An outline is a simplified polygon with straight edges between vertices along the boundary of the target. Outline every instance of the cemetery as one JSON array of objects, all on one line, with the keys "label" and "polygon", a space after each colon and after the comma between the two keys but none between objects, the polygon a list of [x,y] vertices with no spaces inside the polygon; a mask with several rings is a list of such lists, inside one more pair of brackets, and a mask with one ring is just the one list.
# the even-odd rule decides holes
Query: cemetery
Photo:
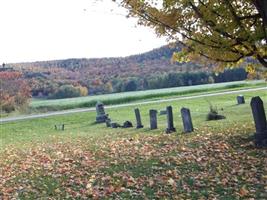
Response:
[{"label": "cemetery", "polygon": [[[115,199],[119,197],[127,199],[172,199],[207,199],[211,198],[246,199],[266,199],[266,172],[267,154],[266,141],[267,137],[266,124],[266,93],[264,90],[239,94],[231,94],[209,97],[209,101],[218,114],[225,117],[219,120],[206,120],[210,110],[210,104],[203,98],[111,108],[98,101],[93,112],[88,112],[1,124],[1,128],[6,135],[2,135],[2,143],[0,167],[0,194],[8,198],[17,195],[23,199],[36,199],[51,196],[63,199],[71,197],[76,198],[101,199],[106,198]],[[39,182],[46,182],[49,187],[45,187]],[[242,103],[238,103],[239,96],[243,98]]]},{"label": "cemetery", "polygon": [[[258,96],[252,98],[250,103],[254,120],[256,131],[254,136],[255,146],[258,147],[267,147],[267,123],[266,116],[262,99]],[[161,115],[166,115],[167,127],[164,133],[168,133],[177,132],[174,126],[172,106],[167,106],[165,110],[161,110],[158,114],[158,110],[151,109],[149,110],[150,126],[150,130],[156,129],[158,128],[157,123],[157,115]],[[96,123],[106,123],[106,127],[117,128],[121,127],[122,128],[127,128],[134,127],[130,121],[125,121],[122,126],[116,122],[111,122],[111,119],[107,117],[109,115],[105,113],[104,104],[99,101],[96,105]],[[183,133],[189,133],[194,131],[192,120],[190,112],[190,109],[182,107],[181,112],[181,116],[184,129]],[[142,124],[139,108],[135,108],[134,111],[136,119],[136,128],[139,129],[144,127]],[[243,95],[237,95],[237,105],[241,104],[245,104],[245,100]],[[226,117],[218,115],[219,117],[213,119],[215,120],[224,119]],[[64,123],[61,128],[64,130]]]},{"label": "cemetery", "polygon": [[0,96],[0,200],[151,200],[267,200],[267,0],[237,0],[233,1],[199,0],[145,0],[43,1],[0,1],[0,16],[3,29],[1,40]]}]

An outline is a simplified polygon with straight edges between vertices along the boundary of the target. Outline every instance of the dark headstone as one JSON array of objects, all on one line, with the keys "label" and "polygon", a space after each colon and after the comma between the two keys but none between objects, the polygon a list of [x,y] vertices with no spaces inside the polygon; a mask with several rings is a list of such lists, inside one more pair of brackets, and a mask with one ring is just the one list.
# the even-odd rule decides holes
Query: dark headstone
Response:
[{"label": "dark headstone", "polygon": [[167,114],[167,110],[160,110],[159,115],[166,115]]},{"label": "dark headstone", "polygon": [[65,127],[65,124],[59,124],[54,126],[55,128],[55,130],[60,130],[64,131]]},{"label": "dark headstone", "polygon": [[263,104],[263,102],[259,96],[255,97],[253,97],[250,104],[251,106],[253,116],[256,129],[255,138],[255,145],[259,147],[267,147],[267,125],[265,112]]},{"label": "dark headstone", "polygon": [[100,102],[97,102],[96,107],[96,114],[97,112],[96,121],[98,123],[105,123],[106,121],[107,118],[108,120],[108,114],[105,114],[104,108],[104,104]]},{"label": "dark headstone", "polygon": [[114,122],[111,123],[111,128],[117,128],[121,127],[118,123]]},{"label": "dark headstone", "polygon": [[139,129],[139,128],[143,128],[143,125],[142,125],[140,112],[138,108],[134,109],[134,110],[136,118],[136,124],[137,122],[136,128]]},{"label": "dark headstone", "polygon": [[173,107],[169,106],[167,108],[166,106],[167,116],[167,126],[166,133],[176,132],[175,131],[177,130],[174,128],[173,119],[173,115],[172,108]]},{"label": "dark headstone", "polygon": [[182,108],[181,110],[181,114],[184,128],[184,131],[185,133],[192,132],[194,131],[191,117],[190,110],[186,108]]},{"label": "dark headstone", "polygon": [[237,95],[237,104],[245,104],[245,100],[243,95],[239,95],[238,97]]},{"label": "dark headstone", "polygon": [[157,110],[151,110],[149,111],[150,119],[150,129],[153,130],[153,129],[157,129]]},{"label": "dark headstone", "polygon": [[132,123],[130,121],[126,121],[124,122],[122,127],[124,128],[128,128],[133,127]]}]

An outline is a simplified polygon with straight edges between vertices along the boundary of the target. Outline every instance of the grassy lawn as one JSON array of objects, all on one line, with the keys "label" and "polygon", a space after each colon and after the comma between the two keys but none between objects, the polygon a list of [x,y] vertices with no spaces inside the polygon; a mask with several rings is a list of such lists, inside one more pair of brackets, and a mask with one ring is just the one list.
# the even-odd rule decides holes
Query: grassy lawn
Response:
[{"label": "grassy lawn", "polygon": [[[228,95],[152,104],[139,106],[145,129],[116,129],[106,128],[104,124],[94,124],[95,118],[95,112],[83,113],[1,124],[0,183],[0,199],[86,199],[90,198],[97,199],[267,199],[267,150],[254,148],[251,137],[255,131],[249,101],[252,96],[261,96],[267,109],[267,94],[265,90],[256,92],[244,92],[246,104],[236,106],[236,95]],[[173,105],[174,121],[177,132],[169,135],[163,134],[166,127],[166,115],[158,116],[158,129],[150,132],[148,111],[153,108],[159,110],[163,109],[169,105]],[[122,124],[127,119],[135,123],[134,106],[115,109],[109,109],[108,112],[112,120]],[[188,134],[183,133],[180,111],[182,107],[190,108],[194,126],[196,132]],[[205,117],[209,110],[208,101],[212,103],[226,119],[217,121],[206,121]],[[64,131],[54,130],[54,124],[66,123]]]},{"label": "grassy lawn", "polygon": [[262,86],[266,86],[266,83],[263,81],[239,81],[235,82],[231,82],[212,84],[191,86],[170,88],[153,90],[130,92],[117,93],[113,94],[101,95],[82,97],[75,98],[59,99],[52,100],[40,99],[33,99],[30,105],[30,112],[41,112],[57,110],[61,110],[77,108],[86,107],[94,107],[98,100],[102,101],[105,105],[118,104],[123,103],[143,101],[146,99],[157,99],[168,98],[180,95],[186,95],[197,94],[205,92],[223,91],[232,89],[249,88]]}]

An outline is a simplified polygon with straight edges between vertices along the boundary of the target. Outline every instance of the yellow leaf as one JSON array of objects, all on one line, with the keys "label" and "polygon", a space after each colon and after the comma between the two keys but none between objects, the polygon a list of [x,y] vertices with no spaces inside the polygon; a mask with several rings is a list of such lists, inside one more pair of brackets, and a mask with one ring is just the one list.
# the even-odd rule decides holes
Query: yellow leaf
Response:
[{"label": "yellow leaf", "polygon": [[58,187],[55,191],[55,193],[60,193],[61,192],[59,188]]},{"label": "yellow leaf", "polygon": [[176,185],[175,181],[171,178],[168,180],[168,184],[172,186],[176,186]]}]

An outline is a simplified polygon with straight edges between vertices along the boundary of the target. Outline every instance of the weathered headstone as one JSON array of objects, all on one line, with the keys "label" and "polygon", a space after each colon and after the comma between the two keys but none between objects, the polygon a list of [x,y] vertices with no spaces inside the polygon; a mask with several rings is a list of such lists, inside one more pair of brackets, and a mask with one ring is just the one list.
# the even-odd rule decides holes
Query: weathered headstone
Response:
[{"label": "weathered headstone", "polygon": [[237,98],[237,104],[245,104],[245,100],[243,95],[238,95]]},{"label": "weathered headstone", "polygon": [[166,115],[167,114],[167,110],[160,110],[159,115]]},{"label": "weathered headstone", "polygon": [[105,123],[108,118],[108,114],[105,114],[104,108],[104,104],[100,102],[97,102],[96,107],[96,114],[97,114],[96,118],[96,122],[99,123]]},{"label": "weathered headstone", "polygon": [[166,108],[167,114],[167,128],[165,132],[168,133],[174,132],[177,130],[174,128],[173,119],[173,115],[172,108],[171,106],[167,106]]},{"label": "weathered headstone", "polygon": [[255,145],[259,147],[267,147],[267,125],[265,112],[263,104],[263,102],[259,96],[258,96],[251,98],[251,103],[250,103],[254,120],[255,125],[256,129],[255,138]]},{"label": "weathered headstone", "polygon": [[125,121],[123,124],[122,128],[128,128],[133,127],[132,123],[129,121]]},{"label": "weathered headstone", "polygon": [[186,108],[182,108],[181,110],[181,114],[184,128],[184,131],[185,133],[192,132],[194,131],[191,117],[190,110]]},{"label": "weathered headstone", "polygon": [[63,130],[63,132],[65,128],[65,124],[59,124],[54,126],[55,128],[55,130]]},{"label": "weathered headstone", "polygon": [[153,110],[153,109],[149,111],[150,119],[150,128],[151,130],[156,129],[157,129],[157,110]]},{"label": "weathered headstone", "polygon": [[121,125],[115,122],[111,122],[111,128],[117,128],[121,127]]},{"label": "weathered headstone", "polygon": [[142,128],[143,128],[143,125],[142,125],[140,112],[138,108],[136,108],[135,110],[134,108],[136,119],[136,123],[137,123],[136,127],[137,129]]}]

